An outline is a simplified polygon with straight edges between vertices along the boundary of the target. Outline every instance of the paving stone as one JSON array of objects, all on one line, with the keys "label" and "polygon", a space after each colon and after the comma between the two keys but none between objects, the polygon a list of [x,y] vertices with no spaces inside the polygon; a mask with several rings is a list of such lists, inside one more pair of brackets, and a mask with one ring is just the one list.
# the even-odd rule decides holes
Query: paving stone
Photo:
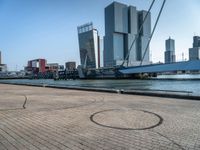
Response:
[{"label": "paving stone", "polygon": [[[200,102],[196,101],[176,99],[142,96],[126,95],[70,90],[45,88],[21,86],[9,85],[0,84],[0,150],[77,150],[166,150],[200,150]],[[26,109],[22,107],[25,101],[27,96]]]}]

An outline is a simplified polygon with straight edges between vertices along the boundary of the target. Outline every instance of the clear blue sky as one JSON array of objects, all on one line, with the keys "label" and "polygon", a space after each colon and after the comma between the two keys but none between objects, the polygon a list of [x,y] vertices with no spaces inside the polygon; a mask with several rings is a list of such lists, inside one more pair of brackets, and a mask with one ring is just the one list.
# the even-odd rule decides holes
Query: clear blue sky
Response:
[{"label": "clear blue sky", "polygon": [[[77,26],[92,21],[94,25],[99,31],[101,38],[104,36],[104,8],[114,0],[33,0],[0,0],[0,50],[2,51],[3,59],[3,63],[7,63],[9,70],[21,69],[26,65],[28,60],[38,58],[46,58],[50,64],[56,62],[63,64],[67,61],[77,61],[79,64],[79,52],[77,32]],[[192,39],[193,35],[200,35],[200,0],[167,0],[166,6],[162,15],[151,44],[151,50],[153,62],[163,61],[164,56],[163,56],[165,48],[165,40],[170,36],[176,40],[176,53],[179,61],[181,58],[181,53],[184,52],[186,58],[188,55],[188,48],[192,46]],[[151,0],[118,0],[118,2],[136,6],[139,10],[143,9],[147,9],[151,2]],[[161,0],[156,0],[157,4],[152,12],[152,23],[155,23],[155,16],[158,12],[158,9],[161,4]]]}]

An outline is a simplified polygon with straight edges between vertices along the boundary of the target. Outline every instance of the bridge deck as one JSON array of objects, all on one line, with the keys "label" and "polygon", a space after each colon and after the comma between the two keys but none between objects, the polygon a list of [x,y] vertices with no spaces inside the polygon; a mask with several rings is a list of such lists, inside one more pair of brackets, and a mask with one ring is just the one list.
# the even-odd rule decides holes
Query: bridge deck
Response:
[{"label": "bridge deck", "polygon": [[165,72],[182,71],[196,71],[200,70],[200,60],[194,60],[196,61],[191,61],[179,62],[167,64],[157,64],[141,66],[131,67],[126,68],[119,70],[121,73],[125,74],[129,74],[146,73],[154,73]]}]

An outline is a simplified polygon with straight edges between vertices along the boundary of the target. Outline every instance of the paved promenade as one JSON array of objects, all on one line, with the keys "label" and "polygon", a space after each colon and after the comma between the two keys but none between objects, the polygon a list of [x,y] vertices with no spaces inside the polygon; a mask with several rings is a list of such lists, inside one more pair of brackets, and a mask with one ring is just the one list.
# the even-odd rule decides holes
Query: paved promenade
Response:
[{"label": "paved promenade", "polygon": [[77,150],[155,150],[200,150],[200,101],[183,100],[177,99],[164,98],[140,96],[92,92],[44,88],[24,86],[4,85],[0,83],[0,150]]}]

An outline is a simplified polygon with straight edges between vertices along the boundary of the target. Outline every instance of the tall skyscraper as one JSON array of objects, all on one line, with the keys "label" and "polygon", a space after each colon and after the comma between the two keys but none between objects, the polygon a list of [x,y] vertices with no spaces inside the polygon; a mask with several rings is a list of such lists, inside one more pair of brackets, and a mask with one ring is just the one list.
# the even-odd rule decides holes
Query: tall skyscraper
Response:
[{"label": "tall skyscraper", "polygon": [[[148,12],[144,11],[137,11],[135,6],[129,6],[117,2],[113,2],[113,3],[106,7],[105,10],[105,27],[104,48],[104,66],[107,67],[111,67],[117,65],[121,65],[124,60],[126,57],[133,41],[138,33],[138,31],[142,24],[146,13]],[[151,33],[151,18],[150,14],[149,14],[145,22],[141,32],[138,39],[137,39],[130,52],[129,59],[128,63],[130,64],[128,65],[134,65],[136,61],[141,61],[145,50],[147,45],[147,43]],[[144,59],[144,61],[149,61],[149,48]]]},{"label": "tall skyscraper", "polygon": [[138,39],[137,48],[137,61],[141,61],[143,58],[144,56],[144,62],[149,62],[150,60],[150,48],[148,47],[145,55],[144,55],[147,45],[148,44],[151,33],[151,16],[149,15],[146,19],[144,23],[143,22],[145,18],[146,14],[147,16],[147,11],[146,11],[142,10],[144,11],[139,11],[138,14],[138,31],[140,27],[141,28],[142,24],[143,25],[142,29],[139,35],[140,35]]},{"label": "tall skyscraper", "polygon": [[169,37],[169,38],[170,39],[166,40],[165,45],[166,49],[165,54],[165,63],[172,63],[176,61],[175,50],[175,40],[174,40]]},{"label": "tall skyscraper", "polygon": [[200,60],[200,37],[198,36],[194,36],[193,39],[193,48],[190,48],[189,51],[189,60]]},{"label": "tall skyscraper", "polygon": [[99,39],[98,32],[97,30],[93,28],[93,24],[92,23],[88,23],[78,27],[78,33],[79,45],[80,55],[81,65],[87,68],[99,68],[100,66],[100,60],[99,43]]},{"label": "tall skyscraper", "polygon": [[7,70],[7,65],[6,64],[2,64],[2,59],[1,50],[0,53],[0,72],[6,72]]},{"label": "tall skyscraper", "polygon": [[196,47],[200,47],[200,37],[198,36],[194,36],[193,39],[193,48]]}]

